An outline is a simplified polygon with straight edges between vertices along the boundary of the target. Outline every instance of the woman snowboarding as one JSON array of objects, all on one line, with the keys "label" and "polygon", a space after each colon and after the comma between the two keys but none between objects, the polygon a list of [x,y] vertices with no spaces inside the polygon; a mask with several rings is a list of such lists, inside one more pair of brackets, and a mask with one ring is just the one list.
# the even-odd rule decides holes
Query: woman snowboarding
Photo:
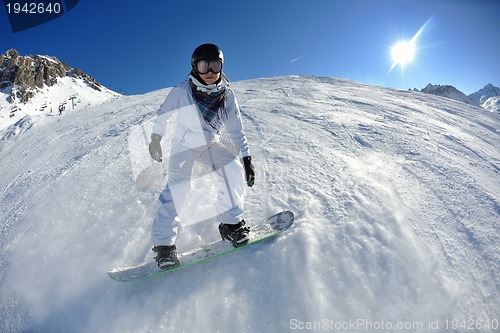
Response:
[{"label": "woman snowboarding", "polygon": [[[217,173],[218,181],[217,213],[220,220],[219,231],[223,240],[228,240],[236,247],[247,244],[249,240],[249,229],[242,218],[245,186],[254,186],[255,175],[248,144],[242,125],[240,110],[233,91],[229,87],[229,81],[222,71],[224,59],[221,49],[215,44],[204,44],[197,47],[192,54],[191,63],[192,69],[186,80],[171,90],[159,110],[154,123],[149,149],[152,159],[162,162],[161,138],[164,136],[167,122],[176,114],[176,119],[168,167],[168,181],[159,198],[161,204],[153,220],[152,231],[153,251],[157,253],[155,259],[160,269],[168,269],[179,265],[175,243],[180,220],[178,214],[187,197],[190,186],[190,180],[194,163],[200,162],[208,166]],[[222,127],[227,131],[233,144],[239,149],[239,156],[235,155],[219,141]],[[240,160],[242,156],[243,166]]]}]

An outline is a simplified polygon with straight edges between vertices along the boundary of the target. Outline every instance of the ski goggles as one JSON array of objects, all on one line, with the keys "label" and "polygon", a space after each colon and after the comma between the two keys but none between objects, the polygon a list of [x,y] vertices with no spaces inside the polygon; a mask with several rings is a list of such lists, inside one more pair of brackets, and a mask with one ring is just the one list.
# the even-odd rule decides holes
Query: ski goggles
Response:
[{"label": "ski goggles", "polygon": [[215,74],[221,73],[223,64],[221,60],[217,59],[218,60],[201,60],[196,63],[196,69],[199,74],[206,74],[210,71],[211,71]]}]

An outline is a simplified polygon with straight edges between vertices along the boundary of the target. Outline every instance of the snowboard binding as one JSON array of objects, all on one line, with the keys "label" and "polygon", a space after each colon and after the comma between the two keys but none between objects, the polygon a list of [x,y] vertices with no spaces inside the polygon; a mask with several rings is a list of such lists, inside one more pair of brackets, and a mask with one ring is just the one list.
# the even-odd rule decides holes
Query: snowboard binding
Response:
[{"label": "snowboard binding", "polygon": [[218,228],[223,241],[224,240],[230,241],[235,248],[240,247],[247,244],[250,240],[249,234],[250,230],[248,227],[244,227],[246,221],[242,220],[240,223],[232,225],[233,224],[220,224]]}]

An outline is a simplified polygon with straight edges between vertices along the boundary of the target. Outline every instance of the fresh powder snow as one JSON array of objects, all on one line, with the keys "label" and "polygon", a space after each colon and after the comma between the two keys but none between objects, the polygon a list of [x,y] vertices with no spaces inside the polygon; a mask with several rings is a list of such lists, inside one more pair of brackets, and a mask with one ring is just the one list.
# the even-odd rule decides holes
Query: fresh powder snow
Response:
[{"label": "fresh powder snow", "polygon": [[[153,161],[147,151],[152,121],[169,88],[142,95],[124,97],[57,117],[39,117],[20,123],[22,130],[0,133],[0,190],[0,332],[284,332],[329,330],[339,332],[471,332],[498,332],[500,316],[499,264],[500,180],[500,115],[463,103],[431,95],[365,85],[348,80],[308,76],[289,76],[237,82],[232,84],[243,112],[243,120],[256,170],[256,185],[247,191],[245,219],[250,226],[281,210],[293,210],[296,218],[294,226],[279,238],[156,278],[128,284],[111,280],[105,272],[114,267],[152,260],[150,226],[158,204],[157,198],[165,183],[166,164]],[[182,227],[177,242],[179,253],[219,238],[216,217]],[[194,184],[193,195],[203,195],[202,189]],[[167,137],[162,142],[168,152]]]}]

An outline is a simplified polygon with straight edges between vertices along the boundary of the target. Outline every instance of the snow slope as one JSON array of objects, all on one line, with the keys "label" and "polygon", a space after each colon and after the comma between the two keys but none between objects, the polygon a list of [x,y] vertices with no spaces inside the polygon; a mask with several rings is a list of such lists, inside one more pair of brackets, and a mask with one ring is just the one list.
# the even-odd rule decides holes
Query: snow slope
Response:
[{"label": "snow slope", "polygon": [[[156,199],[163,186],[164,164],[153,164],[146,151],[150,122],[169,89],[138,96],[129,96],[53,121],[39,120],[21,134],[2,141],[0,148],[1,189],[0,236],[0,332],[285,332],[318,329],[364,332],[470,332],[468,325],[483,325],[482,332],[498,332],[500,313],[499,259],[500,185],[500,115],[442,97],[364,85],[352,81],[308,76],[292,76],[237,82],[233,85],[244,113],[244,122],[257,172],[256,186],[248,190],[245,219],[251,224],[272,213],[291,208],[296,214],[296,226],[280,238],[159,278],[125,285],[112,281],[105,272],[112,267],[152,258],[149,232],[151,219],[158,205]],[[217,238],[216,222],[212,220],[183,227],[177,240],[180,252]]]},{"label": "snow slope", "polygon": [[74,112],[83,111],[87,108],[98,105],[110,100],[120,98],[122,95],[111,90],[103,86],[99,87],[100,91],[90,87],[88,82],[81,78],[67,76],[62,78],[58,78],[56,84],[50,87],[46,86],[42,89],[37,89],[36,94],[26,103],[10,103],[7,101],[13,87],[4,90],[0,90],[0,130],[8,128],[12,131],[16,128],[15,124],[22,119],[31,119],[31,121],[41,118],[51,117],[59,114],[59,107],[64,104],[65,108],[64,114]]}]

